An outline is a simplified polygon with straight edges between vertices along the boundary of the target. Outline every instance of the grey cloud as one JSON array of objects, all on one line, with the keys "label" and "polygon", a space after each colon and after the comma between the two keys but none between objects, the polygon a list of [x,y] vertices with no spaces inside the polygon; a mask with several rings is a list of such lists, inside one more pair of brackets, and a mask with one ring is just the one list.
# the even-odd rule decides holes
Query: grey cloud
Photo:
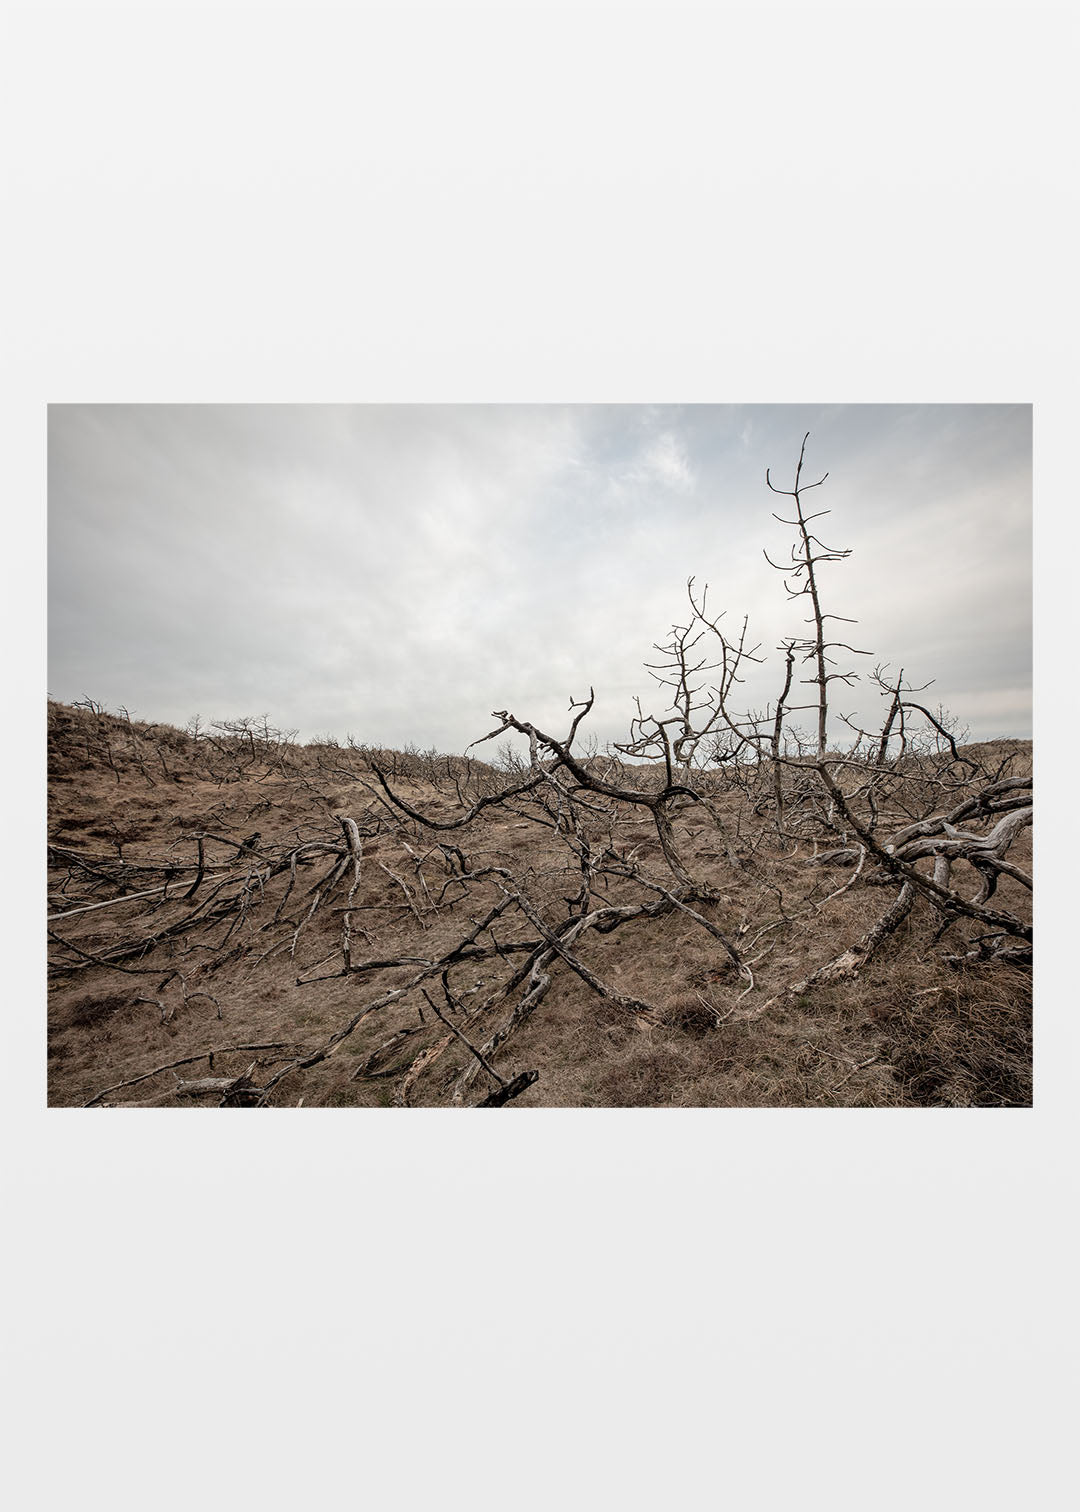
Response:
[{"label": "grey cloud", "polygon": [[[765,650],[800,627],[761,551],[786,552],[783,503],[763,487],[766,465],[778,486],[789,486],[801,437],[809,429],[807,476],[831,473],[820,493],[823,538],[854,549],[850,562],[824,572],[830,608],[859,619],[852,641],[927,680],[977,736],[1029,733],[1031,590],[1031,412],[1027,406],[56,406],[49,412],[50,692],[60,699],[90,695],[161,720],[267,711],[277,723],[315,734],[459,749],[485,731],[496,706],[560,727],[570,698],[596,687],[595,731],[601,743],[624,734],[634,691],[661,707],[641,664],[684,608],[687,576],[711,583],[711,601],[735,626],[746,612]],[[762,705],[774,691],[772,674],[747,680],[746,701]],[[864,689],[849,701],[871,719],[878,704]]]}]

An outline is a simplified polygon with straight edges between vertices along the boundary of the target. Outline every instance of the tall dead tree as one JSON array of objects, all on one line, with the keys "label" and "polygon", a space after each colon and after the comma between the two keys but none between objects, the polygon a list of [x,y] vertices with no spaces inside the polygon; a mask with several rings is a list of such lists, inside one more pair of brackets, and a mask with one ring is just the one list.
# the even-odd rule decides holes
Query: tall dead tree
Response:
[{"label": "tall dead tree", "polygon": [[843,642],[828,640],[826,630],[826,620],[841,621],[845,618],[822,610],[817,571],[820,564],[845,561],[851,554],[850,549],[827,547],[809,527],[831,511],[823,510],[807,515],[804,509],[801,495],[824,484],[828,476],[827,472],[816,483],[804,484],[801,480],[808,435],[803,437],[792,490],[776,489],[767,468],[766,483],[773,492],[794,499],[795,519],[774,515],[779,522],[797,528],[797,539],[791,544],[789,563],[774,563],[765,551],[768,564],[784,575],[784,588],[790,599],[809,598],[812,611],[806,622],[812,629],[812,634],[790,643],[790,648],[814,665],[814,676],[802,680],[817,687],[817,757],[823,758],[827,749],[828,687],[833,681],[852,682],[856,673],[827,670],[836,666],[829,651],[840,649],[856,654],[866,655]]}]

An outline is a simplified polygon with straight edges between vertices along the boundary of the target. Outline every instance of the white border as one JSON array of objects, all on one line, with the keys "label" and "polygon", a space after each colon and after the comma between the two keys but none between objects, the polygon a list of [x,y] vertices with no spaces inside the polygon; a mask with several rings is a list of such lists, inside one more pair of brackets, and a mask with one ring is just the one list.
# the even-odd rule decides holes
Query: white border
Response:
[{"label": "white border", "polygon": [[[19,140],[3,418],[10,438],[7,645],[15,650],[6,918],[16,918],[6,1105],[12,1375],[20,1507],[50,1507],[88,1496],[121,1507],[252,1499],[271,1507],[358,1499],[396,1507],[510,1496],[525,1507],[712,1503],[778,1508],[811,1498],[837,1507],[1054,1504],[1065,1257],[1075,1031],[1062,969],[1070,935],[1060,854],[1079,837],[1064,803],[1072,641],[1067,632],[1076,536],[1068,467],[1077,403],[1066,364],[1069,48],[1065,8],[939,4],[929,7],[250,7],[13,7],[9,141]],[[1036,451],[1037,755],[1044,821],[1037,833],[1041,928],[1036,1109],[1028,1113],[533,1113],[492,1124],[437,1114],[110,1118],[45,1110],[40,1004],[41,754],[45,403],[93,400],[1033,401]]]}]

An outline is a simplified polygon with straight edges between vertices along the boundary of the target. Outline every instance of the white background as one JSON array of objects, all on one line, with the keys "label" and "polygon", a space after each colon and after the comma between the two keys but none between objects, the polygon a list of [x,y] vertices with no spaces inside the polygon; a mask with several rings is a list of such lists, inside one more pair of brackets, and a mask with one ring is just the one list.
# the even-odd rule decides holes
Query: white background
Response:
[{"label": "white background", "polygon": [[[19,920],[8,946],[6,1133],[9,1478],[19,1508],[205,1506],[898,1508],[1056,1506],[1065,1499],[1063,1366],[1073,1327],[1074,980],[1066,850],[1080,839],[1067,803],[1075,501],[1074,305],[1071,294],[1075,41],[1062,6],[937,3],[931,6],[60,6],[7,7],[1,126],[7,147],[4,396],[10,721],[4,917]],[[42,928],[45,406],[49,401],[1032,401],[1036,443],[1037,692],[1039,927],[1036,1109],[1030,1111],[542,1112],[487,1119],[438,1113],[94,1114],[45,1109]]]}]

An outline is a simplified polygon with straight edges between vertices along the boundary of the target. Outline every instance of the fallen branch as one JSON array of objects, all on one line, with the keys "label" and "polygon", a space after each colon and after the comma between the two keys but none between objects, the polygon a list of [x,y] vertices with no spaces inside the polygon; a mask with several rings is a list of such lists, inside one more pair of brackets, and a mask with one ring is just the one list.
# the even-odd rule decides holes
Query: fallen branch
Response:
[{"label": "fallen branch", "polygon": [[365,1018],[404,997],[455,961],[463,958],[468,948],[515,901],[507,894],[476,926],[474,930],[442,957],[424,968],[407,985],[392,989],[361,1008],[317,1050],[287,1065],[272,1076],[263,1089],[260,1098],[260,1105],[265,1105],[276,1086],[287,1076],[320,1063],[331,1056]]},{"label": "fallen branch", "polygon": [[896,899],[860,940],[838,956],[819,967],[807,978],[788,987],[782,996],[801,996],[813,988],[847,978],[856,977],[882,943],[900,925],[910,912],[914,903],[915,893],[910,884],[905,883]]},{"label": "fallen branch", "polygon": [[217,1047],[175,1060],[104,1089],[96,1094],[82,1105],[85,1109],[94,1106],[111,1093],[137,1084],[184,1065],[193,1064],[205,1059],[212,1063],[215,1055],[276,1049],[294,1048],[294,1042],[268,1042],[257,1044],[243,1044]]},{"label": "fallen branch", "polygon": [[521,1072],[510,1083],[505,1083],[498,1089],[492,1092],[476,1106],[480,1108],[491,1107],[501,1107],[525,1091],[530,1086],[536,1083],[539,1078],[539,1071],[534,1070]]},{"label": "fallen branch", "polygon": [[393,1106],[408,1107],[408,1097],[411,1090],[425,1070],[438,1058],[442,1055],[453,1041],[453,1035],[447,1035],[434,1045],[427,1048],[416,1057],[393,1098]]}]

